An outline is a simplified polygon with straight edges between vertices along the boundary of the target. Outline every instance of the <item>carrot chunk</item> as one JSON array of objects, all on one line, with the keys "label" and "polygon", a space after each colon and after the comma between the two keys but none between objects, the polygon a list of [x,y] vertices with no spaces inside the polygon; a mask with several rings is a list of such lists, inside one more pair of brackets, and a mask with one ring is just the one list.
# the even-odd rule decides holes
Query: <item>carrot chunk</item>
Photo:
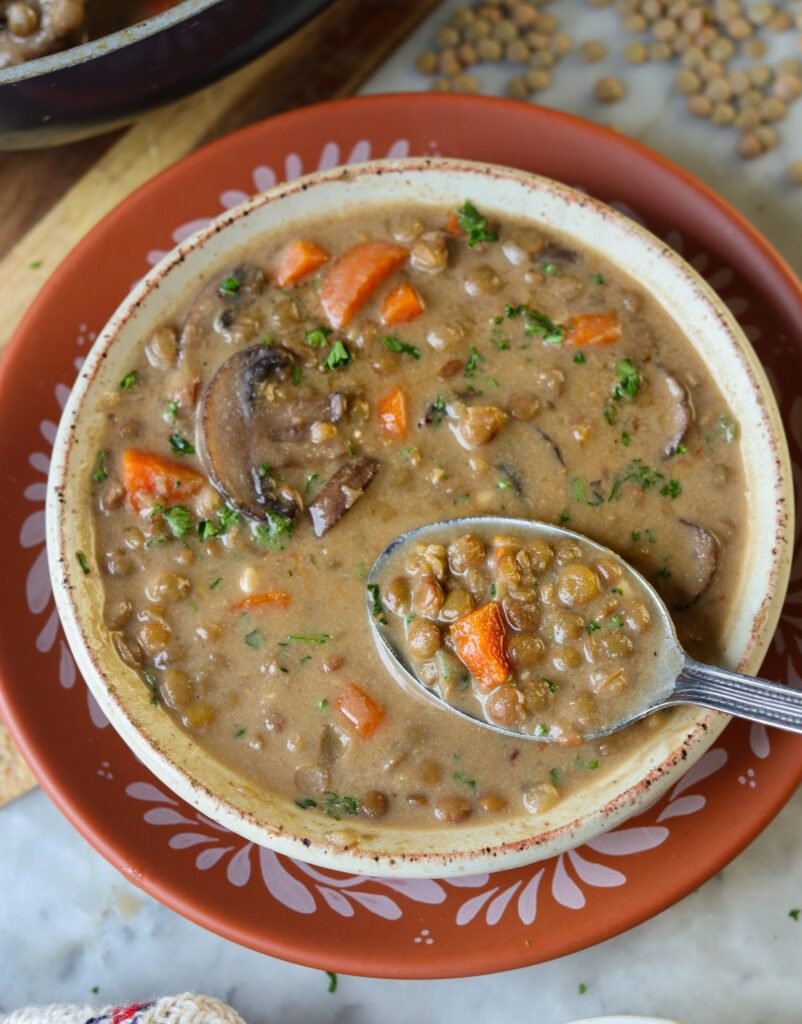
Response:
[{"label": "carrot chunk", "polygon": [[445,229],[448,234],[457,235],[461,233],[461,230],[457,213],[452,210],[448,215]]},{"label": "carrot chunk", "polygon": [[385,717],[385,710],[378,704],[364,691],[354,683],[348,683],[335,699],[335,704],[340,713],[351,723],[360,737],[365,738],[372,736]]},{"label": "carrot chunk", "polygon": [[406,393],[402,387],[397,386],[377,401],[377,412],[379,421],[383,429],[400,440],[406,438],[408,431],[408,406]]},{"label": "carrot chunk", "polygon": [[122,453],[122,477],[129,504],[138,513],[142,508],[196,494],[205,482],[204,476],[187,467],[153,453],[130,448]]},{"label": "carrot chunk", "polygon": [[339,329],[346,325],[371,296],[382,282],[407,259],[408,251],[402,246],[384,241],[358,243],[343,254],[328,273],[320,294],[321,304],[332,326]]},{"label": "carrot chunk", "polygon": [[294,284],[316,270],[329,260],[329,253],[314,242],[303,240],[296,240],[287,244],[280,254],[276,278],[277,283],[281,288]]},{"label": "carrot chunk", "polygon": [[622,333],[621,325],[617,313],[611,312],[583,314],[573,317],[568,326],[565,337],[566,344],[576,347],[598,347],[612,344],[620,340]]},{"label": "carrot chunk", "polygon": [[390,326],[411,321],[423,313],[424,309],[423,301],[417,290],[409,282],[402,282],[390,291],[383,302],[381,312],[381,320],[385,325]]},{"label": "carrot chunk", "polygon": [[468,669],[482,690],[489,691],[505,682],[510,677],[511,667],[505,651],[505,629],[500,606],[495,602],[489,602],[464,616],[452,624],[450,631],[458,657]]},{"label": "carrot chunk", "polygon": [[247,596],[231,604],[232,610],[245,611],[260,607],[269,606],[275,606],[285,608],[289,607],[292,599],[287,593],[280,591],[268,591]]}]

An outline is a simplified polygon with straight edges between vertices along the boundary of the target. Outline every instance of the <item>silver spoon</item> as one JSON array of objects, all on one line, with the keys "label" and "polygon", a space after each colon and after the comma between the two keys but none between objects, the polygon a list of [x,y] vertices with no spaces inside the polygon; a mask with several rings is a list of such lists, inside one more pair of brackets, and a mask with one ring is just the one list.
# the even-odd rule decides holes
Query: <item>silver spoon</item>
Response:
[{"label": "silver spoon", "polygon": [[667,607],[649,582],[615,553],[582,535],[566,529],[541,522],[496,516],[478,516],[457,518],[420,527],[398,537],[379,555],[368,577],[368,612],[378,651],[386,668],[405,689],[470,722],[501,734],[545,742],[559,741],[559,736],[535,734],[497,724],[447,703],[437,692],[419,679],[412,664],[399,647],[392,633],[389,613],[383,612],[377,604],[378,590],[391,563],[406,549],[416,544],[441,542],[461,528],[473,531],[499,531],[533,540],[537,538],[553,543],[562,539],[572,539],[591,552],[616,562],[637,592],[637,596],[649,605],[653,625],[648,637],[654,653],[653,670],[646,679],[639,678],[630,704],[619,719],[581,737],[587,741],[607,736],[661,709],[683,704],[697,705],[802,734],[802,693],[786,686],[697,662],[685,653],[680,644]]}]

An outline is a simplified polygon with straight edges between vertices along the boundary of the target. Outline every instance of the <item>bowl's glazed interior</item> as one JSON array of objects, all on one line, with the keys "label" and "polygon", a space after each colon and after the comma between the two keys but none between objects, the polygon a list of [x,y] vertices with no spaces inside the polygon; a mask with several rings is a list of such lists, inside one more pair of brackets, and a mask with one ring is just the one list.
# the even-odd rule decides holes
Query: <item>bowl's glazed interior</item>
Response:
[{"label": "bowl's glazed interior", "polygon": [[565,186],[516,171],[446,159],[412,159],[324,172],[272,190],[223,216],[177,248],[135,288],[96,341],[65,410],[55,448],[48,495],[47,530],[54,591],[67,636],[84,677],[111,722],[143,762],[173,790],[204,813],[250,839],[301,859],[346,871],[432,877],[513,867],[555,854],[617,824],[657,797],[710,746],[728,719],[692,708],[681,709],[615,772],[594,780],[541,816],[522,815],[500,823],[414,829],[382,828],[360,820],[348,821],[348,836],[248,781],[207,755],[161,709],[153,707],[139,676],[120,662],[102,618],[102,587],[96,575],[82,576],[74,551],[94,551],[91,518],[82,482],[95,454],[92,438],[93,398],[126,374],[134,347],[193,292],[200,278],[232,252],[293,221],[331,216],[351,207],[412,201],[455,208],[469,196],[486,211],[525,217],[594,249],[644,285],[690,339],[707,364],[718,367],[717,382],[725,400],[739,412],[746,479],[749,528],[740,585],[730,607],[724,659],[729,666],[756,673],[776,625],[789,572],[792,505],[788,457],[779,418],[766,377],[730,313],[698,276],[661,242],[617,212]]}]

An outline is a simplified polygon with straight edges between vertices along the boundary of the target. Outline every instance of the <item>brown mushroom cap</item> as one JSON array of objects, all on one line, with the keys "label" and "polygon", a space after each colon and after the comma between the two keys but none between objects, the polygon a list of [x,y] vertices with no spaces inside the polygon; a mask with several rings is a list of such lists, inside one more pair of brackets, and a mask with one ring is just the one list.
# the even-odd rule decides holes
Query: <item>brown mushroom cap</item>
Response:
[{"label": "brown mushroom cap", "polygon": [[680,445],[684,442],[693,420],[693,409],[688,389],[678,377],[663,367],[658,367],[659,373],[655,385],[656,391],[661,398],[665,398],[665,426],[667,439],[661,450],[661,457],[665,460],[678,453]]},{"label": "brown mushroom cap", "polygon": [[711,585],[718,567],[719,549],[719,542],[715,535],[700,524],[684,519],[678,520],[686,529],[690,543],[686,552],[676,552],[672,563],[671,575],[668,579],[659,581],[659,589],[671,610],[680,611],[692,607],[703,595]]},{"label": "brown mushroom cap", "polygon": [[221,365],[211,380],[201,400],[199,412],[199,447],[212,483],[233,507],[250,519],[264,521],[270,511],[295,518],[299,508],[289,492],[282,494],[273,476],[262,468],[267,464],[271,468],[309,465],[313,453],[315,462],[345,455],[345,444],[338,437],[316,445],[310,453],[309,428],[316,422],[337,422],[345,413],[345,399],[341,393],[299,394],[291,381],[297,356],[284,346],[255,345],[235,353]]}]

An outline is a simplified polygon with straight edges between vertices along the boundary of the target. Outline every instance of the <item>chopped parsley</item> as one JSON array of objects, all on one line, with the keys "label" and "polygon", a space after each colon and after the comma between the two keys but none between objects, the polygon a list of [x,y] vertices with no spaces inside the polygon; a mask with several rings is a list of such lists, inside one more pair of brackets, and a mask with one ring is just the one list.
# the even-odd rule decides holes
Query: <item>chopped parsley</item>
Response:
[{"label": "chopped parsley", "polygon": [[326,711],[329,707],[329,701],[325,698],[321,698],[318,702],[317,708],[321,711]]},{"label": "chopped parsley", "polygon": [[217,524],[212,520],[201,520],[198,524],[198,532],[201,540],[207,540],[224,534],[229,527],[233,524],[240,521],[242,517],[238,511],[228,505],[224,505],[221,509],[217,510]]},{"label": "chopped parsley", "polygon": [[622,616],[618,615],[614,615],[605,623],[610,628],[619,628],[623,626],[624,622]]},{"label": "chopped parsley", "polygon": [[498,489],[503,490],[509,490],[513,489],[513,485],[511,481],[505,478],[502,478],[497,481],[497,485]]},{"label": "chopped parsley", "polygon": [[352,362],[352,356],[344,342],[338,339],[334,343],[324,363],[325,368],[332,371],[346,367]]},{"label": "chopped parsley", "polygon": [[217,589],[221,584],[224,578],[220,577],[216,577],[210,584],[210,589],[213,590]]},{"label": "chopped parsley", "polygon": [[175,433],[170,436],[169,440],[172,450],[179,455],[188,455],[195,454],[195,448],[187,439],[178,433]]},{"label": "chopped parsley", "polygon": [[578,995],[584,995],[587,991],[587,985],[583,982],[578,983]]},{"label": "chopped parsley", "polygon": [[87,557],[83,551],[76,551],[76,558],[84,575],[89,575],[91,570]]},{"label": "chopped parsley", "polygon": [[314,799],[308,798],[301,799],[296,799],[295,803],[299,808],[304,810],[312,808],[317,807],[317,803]]},{"label": "chopped parsley", "polygon": [[468,236],[468,246],[472,247],[481,242],[493,242],[498,241],[499,236],[497,232],[490,229],[487,218],[480,214],[474,204],[466,200],[462,207],[457,210],[457,218],[459,226]]},{"label": "chopped parsley", "polygon": [[573,358],[573,362],[578,365],[582,365],[582,364],[586,363],[586,356],[581,352],[576,352]]},{"label": "chopped parsley", "polygon": [[468,378],[473,377],[480,363],[484,362],[484,358],[473,345],[470,350],[470,354],[465,366],[464,372],[464,376]]},{"label": "chopped parsley", "polygon": [[381,598],[380,589],[378,584],[367,584],[367,591],[371,605],[371,614],[380,624],[387,624],[387,620],[384,613],[385,610]]},{"label": "chopped parsley", "polygon": [[256,526],[254,532],[257,539],[260,543],[275,550],[282,548],[281,541],[282,537],[291,535],[294,525],[293,518],[267,510],[266,515],[267,519],[266,523]]},{"label": "chopped parsley", "polygon": [[128,391],[132,389],[139,379],[140,375],[139,370],[132,370],[121,379],[119,383],[119,387],[124,390]]},{"label": "chopped parsley", "polygon": [[222,281],[218,286],[218,290],[221,295],[234,295],[238,293],[242,284],[239,279],[233,276],[229,276]]},{"label": "chopped parsley", "polygon": [[381,343],[390,351],[396,353],[407,354],[411,356],[416,360],[420,359],[421,353],[419,347],[404,342],[395,335],[388,335],[381,338]]},{"label": "chopped parsley", "polygon": [[337,820],[342,816],[352,816],[357,814],[359,810],[360,804],[359,800],[354,797],[343,795],[342,796],[333,791],[327,791],[323,793],[324,800],[323,807],[322,807],[324,814]]},{"label": "chopped parsley", "polygon": [[234,736],[235,740],[236,739],[240,738],[246,734],[246,728],[241,726],[235,727]]},{"label": "chopped parsley", "polygon": [[541,268],[543,273],[547,276],[553,277],[555,276],[559,276],[560,271],[558,266],[554,262],[548,261],[543,263]]},{"label": "chopped parsley", "polygon": [[572,483],[572,489],[574,500],[583,504],[586,500],[586,490],[584,482],[580,477],[575,477]]},{"label": "chopped parsley", "polygon": [[625,447],[629,447],[631,440],[631,436],[627,431],[623,431],[620,438],[621,444]]},{"label": "chopped parsley", "polygon": [[455,771],[453,774],[453,778],[457,781],[462,783],[475,791],[477,786],[476,780],[463,771]]},{"label": "chopped parsley", "polygon": [[599,760],[583,760],[581,756],[578,755],[576,759],[576,766],[585,770],[596,770],[599,766]]},{"label": "chopped parsley", "polygon": [[427,425],[440,426],[446,413],[446,403],[443,395],[437,395],[433,402],[428,407],[424,420]]},{"label": "chopped parsley", "polygon": [[682,486],[678,480],[672,479],[667,481],[663,474],[643,463],[641,459],[634,459],[615,476],[609,493],[608,502],[620,499],[623,485],[629,482],[635,483],[644,491],[661,484],[659,492],[663,497],[669,497],[674,501],[682,492]]},{"label": "chopped parsley", "polygon": [[172,399],[167,403],[167,416],[173,423],[179,414],[180,406],[176,400]]},{"label": "chopped parsley", "polygon": [[788,916],[798,922],[800,919],[800,914],[802,913],[802,909],[798,908],[794,908],[788,911]]},{"label": "chopped parsley", "polygon": [[42,268],[43,262],[40,258],[32,261],[28,265],[28,269],[34,270]]},{"label": "chopped parsley", "polygon": [[558,519],[560,525],[564,525],[570,521],[570,515],[567,509],[565,509],[560,512]]},{"label": "chopped parsley", "polygon": [[587,634],[591,634],[597,631],[601,628],[598,622],[594,620],[590,620],[586,625]]},{"label": "chopped parsley", "polygon": [[291,369],[291,381],[294,386],[298,386],[301,382],[302,372],[300,367],[296,364],[294,364]]},{"label": "chopped parsley", "polygon": [[589,273],[588,276],[591,281],[600,286],[605,284],[605,280],[603,276],[599,273]]},{"label": "chopped parsley", "polygon": [[331,635],[326,633],[320,633],[318,634],[291,634],[287,636],[285,643],[292,642],[299,642],[317,644],[324,644],[331,639]]},{"label": "chopped parsley", "polygon": [[307,476],[304,489],[307,494],[314,484],[319,478],[319,474],[314,472],[310,472]]},{"label": "chopped parsley", "polygon": [[514,319],[522,315],[526,321],[525,332],[528,337],[539,333],[544,344],[553,345],[561,345],[565,337],[565,330],[564,326],[556,324],[544,313],[532,309],[524,304],[514,306],[507,304],[503,310],[508,319]]},{"label": "chopped parsley", "polygon": [[328,987],[327,991],[331,994],[335,993],[337,989],[338,979],[336,973],[329,971],[324,971],[328,978]]},{"label": "chopped parsley", "polygon": [[91,475],[92,480],[99,483],[104,482],[108,477],[108,473],[106,467],[107,452],[104,450],[99,450],[96,457],[95,467]]},{"label": "chopped parsley", "polygon": [[244,639],[246,644],[251,648],[258,649],[262,647],[265,641],[264,633],[259,629],[253,629],[245,635]]},{"label": "chopped parsley", "polygon": [[160,703],[160,697],[157,678],[154,672],[149,670],[143,672],[144,678],[151,692],[151,698],[150,703],[154,706],[158,706]]},{"label": "chopped parsley", "polygon": [[613,587],[615,588],[612,588],[611,592],[616,594],[620,596],[624,596],[624,592],[622,588],[618,587]]},{"label": "chopped parsley", "polygon": [[634,399],[638,393],[641,383],[641,377],[632,363],[628,358],[615,363],[615,369],[618,380],[613,391],[613,399],[619,402]]},{"label": "chopped parsley", "polygon": [[544,723],[540,723],[536,728],[535,735],[542,738],[550,735],[550,730],[549,726]]},{"label": "chopped parsley", "polygon": [[662,579],[667,579],[671,577],[671,573],[666,564],[664,564],[657,572],[657,576]]},{"label": "chopped parsley", "polygon": [[311,347],[316,348],[321,348],[326,346],[328,342],[328,338],[331,333],[331,328],[322,325],[312,329],[305,331],[304,336],[305,343]]},{"label": "chopped parsley", "polygon": [[166,523],[174,537],[181,538],[185,536],[192,528],[193,523],[192,516],[188,508],[181,505],[165,508],[157,504],[151,512],[151,518],[159,514]]},{"label": "chopped parsley", "polygon": [[618,413],[618,409],[614,406],[608,404],[603,407],[603,416],[609,425],[613,425],[617,421]]},{"label": "chopped parsley", "polygon": [[556,786],[560,784],[561,778],[561,772],[556,768],[551,768],[549,773],[552,783]]}]

